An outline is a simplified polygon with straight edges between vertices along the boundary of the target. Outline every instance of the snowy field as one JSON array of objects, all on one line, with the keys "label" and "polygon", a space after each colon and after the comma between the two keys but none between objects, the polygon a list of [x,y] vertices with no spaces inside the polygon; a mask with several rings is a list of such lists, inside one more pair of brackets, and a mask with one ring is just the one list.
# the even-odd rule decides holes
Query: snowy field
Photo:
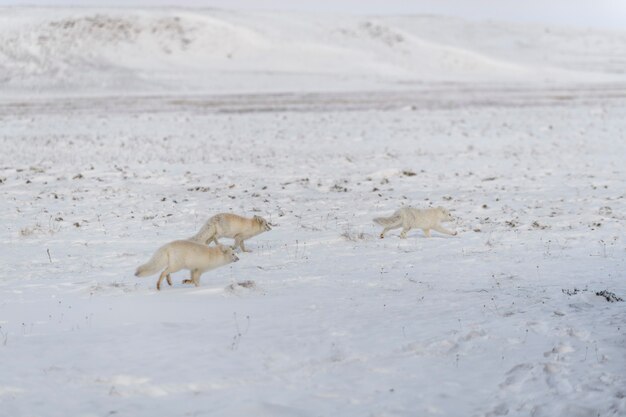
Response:
[{"label": "snowy field", "polygon": [[[3,26],[2,85],[10,92],[0,98],[0,241],[0,416],[300,416],[510,416],[581,417],[626,415],[626,303],[626,239],[626,76],[616,70],[624,55],[592,55],[598,62],[565,60],[566,49],[554,55],[540,40],[526,55],[573,62],[572,79],[555,86],[517,80],[487,82],[494,69],[476,71],[477,79],[463,81],[455,71],[439,72],[453,81],[408,85],[384,71],[377,75],[367,67],[353,88],[343,88],[336,68],[324,75],[295,72],[310,82],[299,92],[277,92],[285,77],[250,66],[235,78],[246,91],[265,76],[275,94],[247,94],[227,85],[221,95],[175,91],[174,84],[137,83],[138,68],[106,71],[90,53],[67,49],[69,68],[93,65],[95,73],[71,77],[49,63],[58,59],[24,47],[35,59],[9,54],[10,40],[29,43],[36,35],[14,21]],[[156,277],[136,278],[132,273],[163,243],[193,235],[208,217],[222,211],[264,216],[274,225],[273,230],[251,239],[237,263],[203,274],[199,289],[181,285],[187,271],[174,274],[174,286],[156,290]],[[406,203],[417,207],[444,206],[451,210],[458,235],[425,237],[418,229],[402,240],[396,230],[381,240],[373,216],[387,216]],[[324,28],[301,33],[285,22],[274,26],[241,13],[229,18],[319,40]],[[624,39],[624,35],[601,33],[573,39],[579,46],[597,39],[586,51]],[[46,20],[44,10],[11,10],[30,22]],[[97,93],[106,80],[128,87],[125,94]],[[434,33],[435,17],[414,29]],[[512,38],[536,29],[512,26]],[[186,72],[186,79],[211,87]]]}]

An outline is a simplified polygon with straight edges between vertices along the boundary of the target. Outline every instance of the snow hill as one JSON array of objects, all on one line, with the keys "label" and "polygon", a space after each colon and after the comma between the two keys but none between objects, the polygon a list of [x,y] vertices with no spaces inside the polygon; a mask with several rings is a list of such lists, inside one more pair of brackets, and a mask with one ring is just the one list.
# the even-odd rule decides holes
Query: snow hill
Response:
[{"label": "snow hill", "polygon": [[0,13],[0,88],[7,93],[124,93],[298,91],[330,91],[364,89],[401,89],[431,82],[512,83],[555,83],[626,82],[626,32],[558,28],[491,22],[469,22],[458,19],[432,16],[374,17],[231,11],[207,9],[118,9],[1,8]]}]

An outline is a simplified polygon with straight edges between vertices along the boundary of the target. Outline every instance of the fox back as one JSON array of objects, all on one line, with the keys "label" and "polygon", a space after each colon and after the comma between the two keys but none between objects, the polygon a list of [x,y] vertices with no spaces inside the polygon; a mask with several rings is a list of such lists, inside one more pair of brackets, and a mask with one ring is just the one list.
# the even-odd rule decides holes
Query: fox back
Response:
[{"label": "fox back", "polygon": [[170,243],[167,251],[169,268],[178,270],[183,269],[206,271],[239,260],[230,247],[220,245],[212,247],[186,240],[178,240]]},{"label": "fox back", "polygon": [[266,220],[259,216],[254,216],[252,219],[229,213],[223,213],[212,217],[208,223],[212,223],[215,227],[217,236],[222,237],[234,238],[236,235],[240,235],[248,237],[254,236],[263,232],[271,230],[271,228]]},{"label": "fox back", "polygon": [[148,262],[137,268],[135,275],[139,277],[152,275],[166,269],[170,272],[174,272],[184,269],[206,271],[229,263],[238,261],[238,258],[231,248],[221,245],[213,247],[209,247],[205,245],[187,240],[178,240],[169,243],[159,248]]},{"label": "fox back", "polygon": [[399,214],[402,216],[402,223],[415,228],[432,228],[432,227],[440,224],[441,222],[452,221],[453,219],[448,210],[442,207],[423,209],[418,209],[411,207],[406,207],[399,210]]}]

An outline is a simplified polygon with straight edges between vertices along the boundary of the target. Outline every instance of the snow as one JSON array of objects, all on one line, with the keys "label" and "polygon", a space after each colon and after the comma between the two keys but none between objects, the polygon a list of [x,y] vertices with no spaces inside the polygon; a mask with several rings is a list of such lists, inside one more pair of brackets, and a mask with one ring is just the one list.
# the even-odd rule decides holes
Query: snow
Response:
[{"label": "snow", "polygon": [[[167,56],[159,51],[177,29],[148,30],[172,15],[169,10],[14,9],[0,17],[3,96],[0,101],[0,205],[3,215],[0,260],[0,415],[5,416],[329,416],[620,416],[626,414],[625,304],[595,294],[605,290],[625,299],[625,222],[626,89],[608,45],[618,45],[623,33],[598,32],[594,60],[586,60],[585,33],[571,31],[569,42],[582,48],[577,62],[567,47],[550,54],[562,37],[540,41],[514,61],[505,56],[505,43],[537,28],[470,23],[434,17],[371,18],[393,31],[366,26],[381,36],[374,44],[360,34],[345,47],[328,31],[341,23],[358,31],[361,18],[216,11],[177,11],[185,28],[197,25],[199,44],[226,52],[236,45],[244,61],[230,64],[222,57],[185,60],[183,47]],[[181,285],[188,272],[174,273],[174,286],[155,291],[156,277],[136,278],[132,272],[164,243],[193,235],[209,216],[224,211],[267,217],[274,229],[250,240],[238,262],[202,275],[200,288]],[[446,226],[460,233],[455,237],[413,231],[403,240],[395,230],[382,240],[372,218],[389,214],[403,205],[448,207],[456,220]],[[133,42],[118,42],[107,37],[118,30],[91,33],[88,15],[103,21],[130,22]],[[405,62],[379,44],[410,33],[412,49]],[[552,70],[572,77],[555,84],[536,80],[539,56],[547,56]],[[462,65],[444,65],[445,59],[418,68],[419,54],[438,57],[456,51]],[[82,36],[52,29],[50,23],[71,18]],[[49,51],[35,41],[44,27],[52,38]],[[464,28],[454,43],[438,27]],[[350,54],[345,65],[334,55],[344,47]],[[409,29],[411,19],[425,23]],[[104,66],[104,57],[120,57]]]},{"label": "snow", "polygon": [[554,83],[625,82],[626,33],[617,31],[554,28],[537,25],[519,25],[465,21],[454,18],[419,16],[390,17],[260,12],[240,12],[194,9],[80,9],[3,8],[0,17],[0,84],[7,94],[97,94],[104,89],[115,94],[124,94],[309,91],[345,91],[369,89],[402,89],[427,82]]}]

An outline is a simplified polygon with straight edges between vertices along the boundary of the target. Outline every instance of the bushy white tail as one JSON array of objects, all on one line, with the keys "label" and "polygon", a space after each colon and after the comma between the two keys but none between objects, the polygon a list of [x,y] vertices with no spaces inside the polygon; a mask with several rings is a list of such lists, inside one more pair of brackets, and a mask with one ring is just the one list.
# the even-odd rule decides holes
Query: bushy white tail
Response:
[{"label": "bushy white tail", "polygon": [[216,230],[215,225],[212,223],[210,218],[209,221],[203,225],[203,226],[197,234],[187,240],[203,244],[208,244],[215,234]]},{"label": "bushy white tail", "polygon": [[143,277],[152,275],[164,269],[168,264],[168,257],[166,248],[163,247],[157,250],[157,251],[148,262],[138,267],[134,275],[138,277]]},{"label": "bushy white tail", "polygon": [[376,223],[385,227],[390,226],[396,226],[400,225],[402,221],[402,216],[398,213],[394,213],[392,216],[388,217],[381,217],[375,218],[372,220]]}]

